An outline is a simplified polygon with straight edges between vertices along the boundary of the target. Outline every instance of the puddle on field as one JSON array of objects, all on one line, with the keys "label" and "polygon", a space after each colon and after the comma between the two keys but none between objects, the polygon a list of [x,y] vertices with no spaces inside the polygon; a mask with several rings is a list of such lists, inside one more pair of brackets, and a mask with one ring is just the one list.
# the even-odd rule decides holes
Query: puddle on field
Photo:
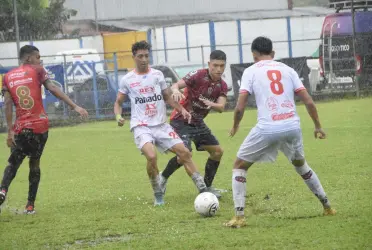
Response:
[{"label": "puddle on field", "polygon": [[103,243],[114,242],[125,242],[130,241],[133,237],[133,235],[129,234],[127,235],[116,235],[108,236],[97,238],[93,240],[86,239],[84,240],[77,240],[72,243],[68,243],[64,245],[64,248],[74,247],[76,246],[80,246],[84,245],[85,246],[91,246],[93,247]]}]

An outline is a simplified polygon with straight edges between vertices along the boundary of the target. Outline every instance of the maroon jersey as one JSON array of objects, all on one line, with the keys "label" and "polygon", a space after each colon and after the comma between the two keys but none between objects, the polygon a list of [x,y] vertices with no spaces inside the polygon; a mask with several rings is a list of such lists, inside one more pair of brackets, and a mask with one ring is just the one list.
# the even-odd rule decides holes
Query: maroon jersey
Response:
[{"label": "maroon jersey", "polygon": [[12,70],[4,76],[3,91],[8,91],[10,94],[16,108],[16,120],[13,129],[14,133],[16,134],[20,133],[23,128],[32,129],[34,133],[43,133],[48,131],[48,126],[49,124],[47,116],[43,106],[41,89],[42,85],[48,78],[48,74],[42,66],[38,65],[32,65],[26,64]]},{"label": "maroon jersey", "polygon": [[[187,86],[184,90],[184,94],[185,98],[181,100],[180,104],[188,111],[191,113],[192,117],[191,123],[198,123],[203,121],[203,120],[208,114],[211,110],[198,98],[205,98],[215,103],[220,96],[227,96],[228,88],[226,83],[222,79],[217,81],[213,81],[210,76],[208,69],[202,69],[191,72],[183,78]],[[182,114],[174,110],[171,115],[171,120],[183,120]]]}]

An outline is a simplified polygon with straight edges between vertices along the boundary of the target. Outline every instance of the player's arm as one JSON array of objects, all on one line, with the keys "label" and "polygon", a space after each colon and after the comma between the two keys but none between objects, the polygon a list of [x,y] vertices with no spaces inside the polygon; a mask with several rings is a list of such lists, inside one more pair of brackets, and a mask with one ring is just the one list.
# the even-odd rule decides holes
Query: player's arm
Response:
[{"label": "player's arm", "polygon": [[170,88],[167,88],[162,90],[162,94],[165,102],[180,113],[181,113],[184,118],[188,120],[189,124],[191,121],[191,114],[180,104],[172,98],[172,92]]},{"label": "player's arm", "polygon": [[234,112],[234,119],[233,128],[237,129],[244,115],[246,105],[247,105],[249,93],[247,92],[241,92],[239,95],[238,99]]},{"label": "player's arm", "polygon": [[84,109],[80,107],[71,100],[64,92],[49,79],[46,79],[43,84],[45,88],[51,92],[54,96],[63,101],[67,104],[74,110],[78,113],[84,118],[87,118],[88,116],[88,112]]},{"label": "player's arm", "polygon": [[315,128],[314,134],[315,138],[325,139],[326,135],[325,133],[322,129],[319,118],[316,106],[312,98],[309,94],[306,89],[303,85],[297,73],[293,69],[292,72],[293,89],[296,94],[301,100],[305,105],[308,113],[311,118],[313,121]]},{"label": "player's arm", "polygon": [[125,121],[122,116],[122,106],[127,97],[127,95],[119,91],[117,95],[116,102],[115,100],[114,106],[114,110],[116,121],[117,121],[119,126],[123,126]]},{"label": "player's arm", "polygon": [[9,92],[7,91],[3,91],[4,95],[4,106],[6,119],[8,130],[8,136],[7,143],[10,148],[12,141],[10,141],[8,140],[12,140],[13,136],[12,136],[13,118],[13,101],[11,96]]},{"label": "player's arm", "polygon": [[220,96],[217,100],[216,102],[212,102],[206,99],[200,98],[199,98],[205,105],[218,112],[221,113],[224,111],[226,104],[227,100],[226,96]]},{"label": "player's arm", "polygon": [[184,77],[176,83],[171,86],[172,93],[172,97],[175,101],[179,102],[181,100],[185,98],[185,97],[181,91],[179,91],[183,89],[186,87],[192,87],[194,84],[195,80],[198,76],[198,71],[193,71],[189,73]]}]

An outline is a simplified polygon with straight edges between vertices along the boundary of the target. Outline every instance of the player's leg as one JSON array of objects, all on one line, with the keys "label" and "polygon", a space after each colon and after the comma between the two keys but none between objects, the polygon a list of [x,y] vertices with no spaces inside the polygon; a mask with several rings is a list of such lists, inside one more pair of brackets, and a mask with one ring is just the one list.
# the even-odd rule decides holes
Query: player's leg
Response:
[{"label": "player's leg", "polygon": [[336,212],[331,206],[323,187],[317,175],[311,168],[307,163],[304,154],[302,135],[301,130],[300,129],[287,132],[286,139],[282,143],[280,148],[293,165],[297,173],[301,176],[305,183],[312,192],[319,200],[323,206],[324,210],[324,215],[334,215]]},{"label": "player's leg", "polygon": [[247,169],[251,166],[256,162],[271,162],[275,160],[277,156],[277,144],[271,141],[270,136],[261,133],[259,129],[253,128],[240,147],[237,154],[237,158],[234,164],[232,176],[232,183],[233,197],[235,212],[235,216],[228,222],[224,226],[237,228],[242,227],[246,225],[244,217],[247,175]]},{"label": "player's leg", "polygon": [[15,136],[16,145],[15,147],[11,149],[11,153],[9,158],[8,159],[8,164],[5,168],[2,181],[1,183],[0,192],[0,205],[5,201],[8,190],[12,182],[16,175],[19,168],[23,161],[26,156],[23,152],[22,149],[22,145],[24,141],[23,139],[22,141],[22,136],[16,135]]},{"label": "player's leg", "polygon": [[40,167],[40,160],[44,150],[48,137],[48,132],[41,134],[32,134],[28,141],[29,145],[28,146],[28,154],[30,158],[29,163],[29,186],[28,199],[24,213],[31,214],[35,213],[35,202],[37,194],[40,181],[41,174]]},{"label": "player's leg", "polygon": [[[171,125],[174,130],[182,140],[185,145],[189,150],[191,152],[192,152],[191,141],[191,139],[188,132],[188,125],[184,124],[184,122],[182,121],[171,121],[170,125]],[[172,174],[178,169],[182,166],[179,159],[176,155],[170,159],[168,163],[161,175],[162,178],[165,183]]]},{"label": "player's leg", "polygon": [[195,164],[192,159],[192,155],[191,153],[185,146],[181,141],[170,148],[170,151],[176,154],[179,159],[180,164],[184,166],[187,173],[190,176],[194,183],[200,193],[207,191],[206,186],[204,180],[204,179],[198,171],[198,170]]},{"label": "player's leg", "polygon": [[154,204],[156,206],[164,204],[163,195],[161,191],[160,185],[159,174],[157,163],[157,156],[156,149],[154,145],[155,140],[152,132],[150,128],[144,126],[134,127],[133,132],[134,136],[136,145],[138,149],[140,149],[142,153],[145,157],[147,161],[147,171],[154,194],[155,199]]},{"label": "player's leg", "polygon": [[[192,154],[189,149],[185,146],[183,141],[179,137],[172,127],[168,124],[164,124],[157,128],[155,135],[157,141],[156,144],[161,151],[165,152],[170,151],[176,154],[178,158],[179,164],[184,165],[185,169],[188,174],[192,179],[200,192],[205,192],[206,188],[203,178],[197,170],[196,164],[192,161]],[[165,185],[163,189],[165,192]]]}]

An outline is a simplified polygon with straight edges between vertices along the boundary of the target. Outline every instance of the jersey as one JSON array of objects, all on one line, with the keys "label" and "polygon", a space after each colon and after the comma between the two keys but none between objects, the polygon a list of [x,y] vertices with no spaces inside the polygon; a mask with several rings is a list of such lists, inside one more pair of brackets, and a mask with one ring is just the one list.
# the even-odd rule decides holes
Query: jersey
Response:
[{"label": "jersey", "polygon": [[254,64],[244,71],[241,82],[240,93],[248,92],[250,94],[254,94],[255,96],[258,111],[257,127],[261,129],[263,133],[274,133],[288,131],[300,128],[300,119],[296,111],[295,101],[294,99],[295,93],[305,89],[296,71],[283,63],[270,60],[265,60]]},{"label": "jersey", "polygon": [[10,94],[16,109],[16,118],[15,123],[13,126],[13,130],[15,134],[19,134],[24,129],[32,129],[35,134],[41,134],[48,131],[49,121],[43,106],[42,95],[42,84],[49,78],[47,73],[43,67],[39,65],[35,65],[25,64],[8,72],[4,77],[3,87],[2,91],[8,91]]},{"label": "jersey", "polygon": [[[191,124],[198,124],[202,122],[205,117],[209,114],[210,108],[205,105],[199,98],[204,98],[214,102],[221,96],[227,97],[228,88],[226,82],[221,79],[217,81],[213,81],[210,76],[208,69],[201,69],[199,70],[193,71],[186,75],[183,79],[186,83],[186,87],[184,90],[184,94],[185,98],[180,101],[180,103],[192,116]],[[183,116],[176,110],[174,110],[171,115],[171,120],[184,120]]]},{"label": "jersey", "polygon": [[163,99],[162,91],[168,88],[162,72],[158,70],[150,68],[146,74],[139,74],[134,70],[126,74],[121,80],[119,86],[119,92],[129,96],[131,103],[131,116],[130,127],[131,131],[134,127],[141,126],[156,126],[166,122],[166,105]]}]

